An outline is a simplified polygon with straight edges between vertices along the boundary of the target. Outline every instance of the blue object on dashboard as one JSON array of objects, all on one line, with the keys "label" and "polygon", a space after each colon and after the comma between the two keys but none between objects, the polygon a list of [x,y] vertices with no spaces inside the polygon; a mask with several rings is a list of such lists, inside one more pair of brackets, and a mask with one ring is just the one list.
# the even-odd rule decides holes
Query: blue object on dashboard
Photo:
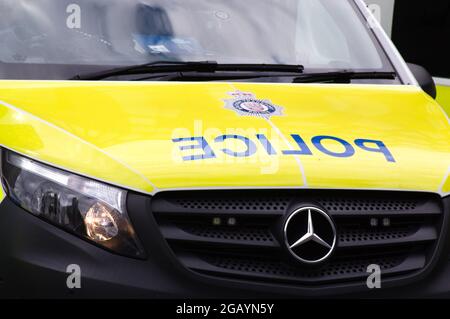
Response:
[{"label": "blue object on dashboard", "polygon": [[202,54],[203,52],[202,48],[196,40],[192,38],[176,37],[155,35],[137,34],[133,34],[133,38],[138,45],[139,45],[140,49],[148,53],[153,54],[175,55],[180,54],[186,55],[187,54],[195,55]]}]

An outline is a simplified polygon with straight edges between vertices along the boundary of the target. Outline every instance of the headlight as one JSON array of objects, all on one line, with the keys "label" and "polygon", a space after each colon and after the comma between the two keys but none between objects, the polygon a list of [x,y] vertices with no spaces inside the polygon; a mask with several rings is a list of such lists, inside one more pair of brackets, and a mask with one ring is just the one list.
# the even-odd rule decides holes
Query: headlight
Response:
[{"label": "headlight", "polygon": [[2,173],[4,186],[9,197],[18,205],[29,212],[49,222],[112,251],[126,256],[142,258],[145,254],[134,231],[127,214],[125,203],[127,192],[123,190],[51,167],[8,151],[2,150]]}]

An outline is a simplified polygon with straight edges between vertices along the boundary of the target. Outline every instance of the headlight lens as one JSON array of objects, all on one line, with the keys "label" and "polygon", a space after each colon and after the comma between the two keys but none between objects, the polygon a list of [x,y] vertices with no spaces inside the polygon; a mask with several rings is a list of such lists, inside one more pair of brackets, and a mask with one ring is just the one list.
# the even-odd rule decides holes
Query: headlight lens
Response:
[{"label": "headlight lens", "polygon": [[17,204],[31,213],[81,237],[85,238],[105,248],[126,256],[142,258],[145,254],[133,229],[126,211],[126,191],[54,168],[16,154],[12,152],[2,150],[2,170],[3,182],[9,197]]}]

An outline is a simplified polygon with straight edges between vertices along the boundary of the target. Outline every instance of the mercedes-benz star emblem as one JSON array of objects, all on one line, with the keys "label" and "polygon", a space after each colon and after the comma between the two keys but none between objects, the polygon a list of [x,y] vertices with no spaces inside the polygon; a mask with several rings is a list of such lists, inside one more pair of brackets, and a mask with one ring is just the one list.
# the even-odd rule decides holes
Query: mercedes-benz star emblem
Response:
[{"label": "mercedes-benz star emblem", "polygon": [[285,242],[290,253],[298,260],[304,263],[311,264],[319,263],[327,259],[334,250],[336,242],[336,229],[334,223],[327,213],[320,209],[315,207],[303,207],[295,211],[289,216],[284,225],[284,230]]}]

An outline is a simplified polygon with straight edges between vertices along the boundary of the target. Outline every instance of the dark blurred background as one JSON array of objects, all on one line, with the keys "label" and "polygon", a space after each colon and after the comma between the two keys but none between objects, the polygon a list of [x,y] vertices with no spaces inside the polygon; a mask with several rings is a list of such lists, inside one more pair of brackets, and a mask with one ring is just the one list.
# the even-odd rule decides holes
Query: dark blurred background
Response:
[{"label": "dark blurred background", "polygon": [[369,7],[380,20],[387,33],[392,37],[393,41],[407,62],[422,65],[433,75],[438,86],[438,95],[437,100],[450,115],[450,0],[365,0]]},{"label": "dark blurred background", "polygon": [[395,0],[394,15],[392,30],[392,39],[407,61],[423,65],[435,76],[439,77],[450,78],[450,0],[432,0],[428,1],[416,0]]}]

